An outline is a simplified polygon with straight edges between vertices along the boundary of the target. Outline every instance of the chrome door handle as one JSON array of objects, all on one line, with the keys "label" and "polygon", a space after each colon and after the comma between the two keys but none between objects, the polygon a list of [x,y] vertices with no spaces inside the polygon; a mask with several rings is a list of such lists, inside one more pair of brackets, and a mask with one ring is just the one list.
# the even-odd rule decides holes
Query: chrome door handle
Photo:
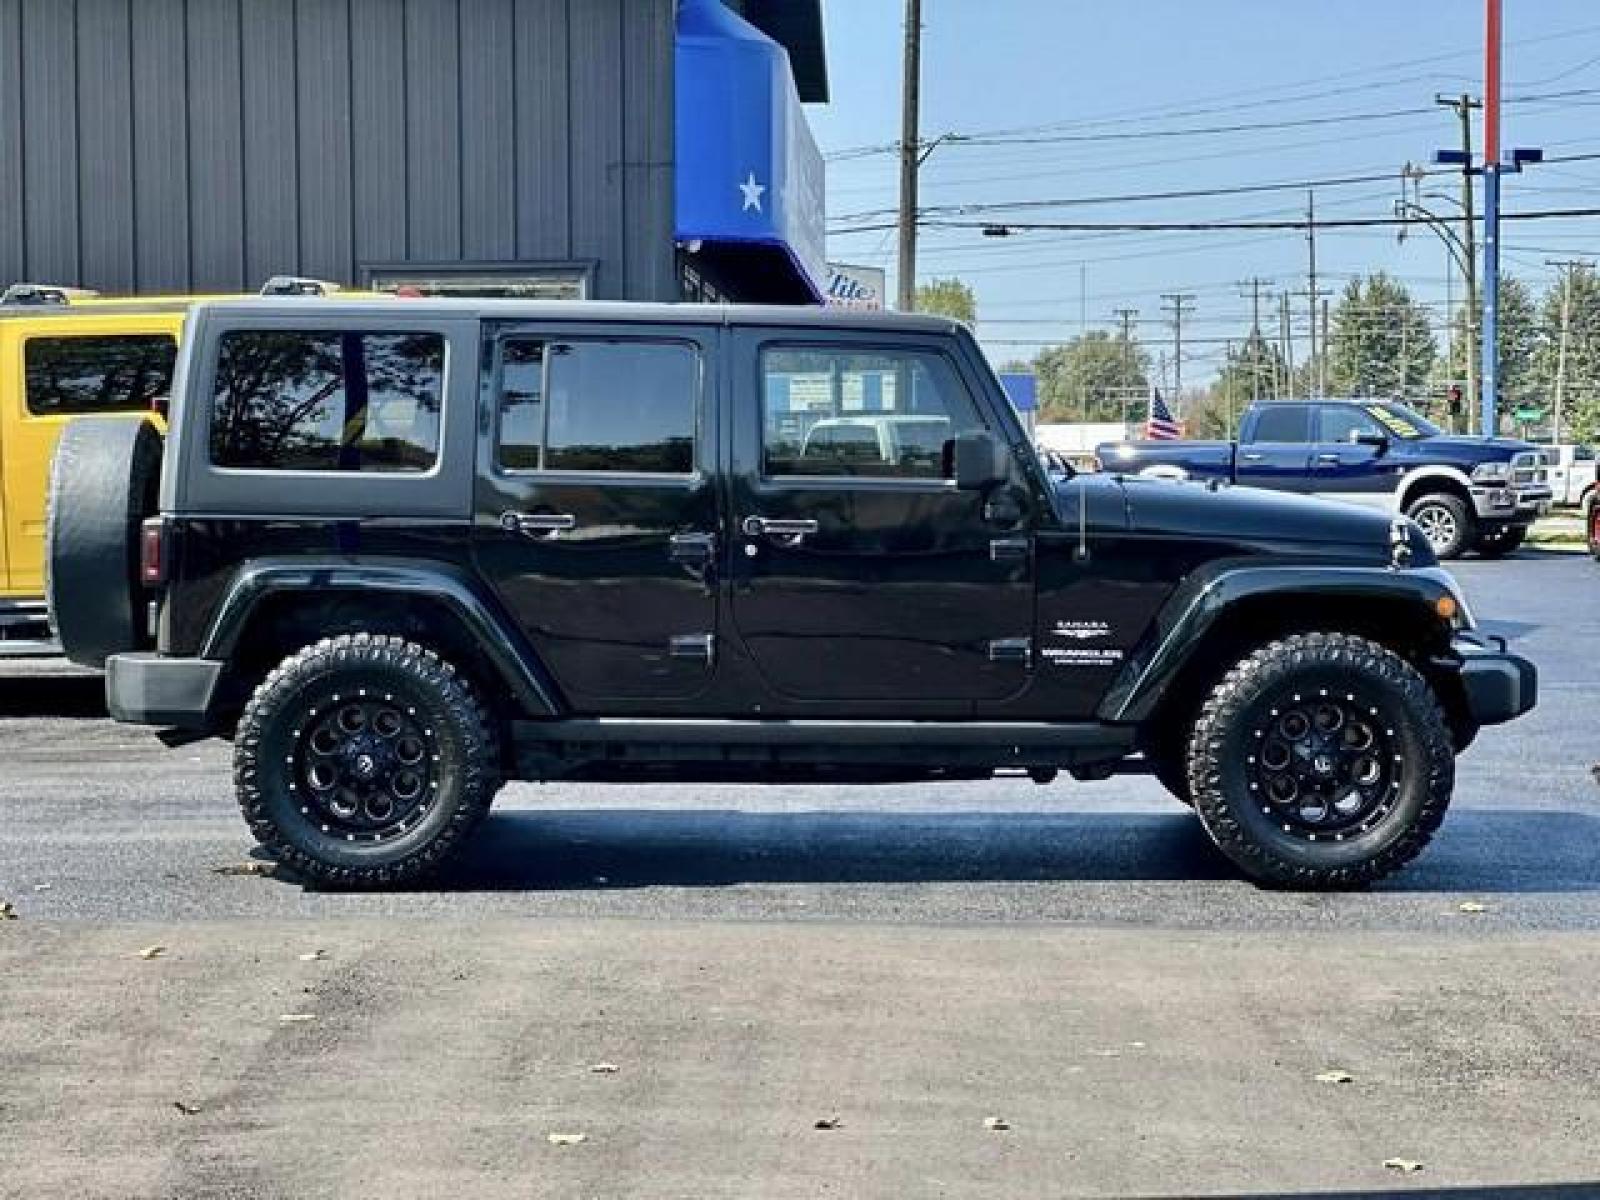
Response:
[{"label": "chrome door handle", "polygon": [[752,515],[744,518],[741,529],[748,537],[769,536],[796,545],[807,536],[816,533],[820,525],[815,519],[773,519]]},{"label": "chrome door handle", "polygon": [[1257,452],[1242,454],[1240,457],[1247,462],[1259,462],[1264,458],[1264,454]]},{"label": "chrome door handle", "polygon": [[576,518],[570,514],[540,513],[526,513],[508,511],[501,513],[500,522],[503,529],[534,540],[547,541],[556,539],[563,533],[576,527]]},{"label": "chrome door handle", "polygon": [[1334,465],[1340,464],[1342,460],[1340,455],[1336,453],[1319,453],[1316,460],[1318,463]]}]

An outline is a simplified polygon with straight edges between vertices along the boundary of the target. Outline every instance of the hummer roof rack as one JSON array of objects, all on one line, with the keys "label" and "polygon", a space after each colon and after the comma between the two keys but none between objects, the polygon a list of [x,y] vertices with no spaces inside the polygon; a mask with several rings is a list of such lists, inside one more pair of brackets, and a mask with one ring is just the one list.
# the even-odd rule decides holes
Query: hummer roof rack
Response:
[{"label": "hummer roof rack", "polygon": [[335,283],[311,278],[283,275],[269,278],[261,289],[260,294],[265,297],[278,296],[325,296],[341,291],[341,286]]},{"label": "hummer roof rack", "polygon": [[75,299],[95,298],[99,293],[92,290],[65,286],[29,283],[14,283],[0,293],[0,305],[67,305]]}]

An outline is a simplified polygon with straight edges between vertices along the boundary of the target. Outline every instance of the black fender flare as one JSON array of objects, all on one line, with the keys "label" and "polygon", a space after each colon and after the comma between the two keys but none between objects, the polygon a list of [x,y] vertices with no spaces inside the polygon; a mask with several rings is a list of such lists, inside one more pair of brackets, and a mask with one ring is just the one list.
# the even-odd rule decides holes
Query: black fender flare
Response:
[{"label": "black fender flare", "polygon": [[1102,699],[1097,716],[1113,723],[1137,723],[1154,714],[1165,692],[1205,644],[1209,634],[1242,602],[1276,598],[1289,605],[1297,599],[1335,600],[1353,606],[1378,603],[1413,607],[1419,620],[1437,624],[1441,644],[1447,645],[1453,630],[1449,620],[1440,613],[1438,603],[1447,596],[1459,606],[1459,594],[1449,576],[1439,568],[1400,570],[1378,567],[1304,564],[1254,565],[1220,562],[1192,574],[1169,598],[1137,646],[1128,655],[1116,681]]},{"label": "black fender flare", "polygon": [[561,716],[558,690],[520,629],[493,598],[483,594],[466,573],[443,563],[420,564],[407,560],[371,560],[356,564],[340,559],[288,558],[250,560],[237,571],[206,635],[199,658],[228,662],[264,601],[281,595],[338,593],[417,597],[441,605],[468,630],[527,716]]}]

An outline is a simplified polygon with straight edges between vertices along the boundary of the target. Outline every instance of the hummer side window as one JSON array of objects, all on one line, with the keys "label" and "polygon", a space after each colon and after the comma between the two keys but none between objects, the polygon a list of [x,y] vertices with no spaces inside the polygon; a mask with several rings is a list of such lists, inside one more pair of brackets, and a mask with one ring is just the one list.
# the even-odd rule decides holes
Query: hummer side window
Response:
[{"label": "hummer side window", "polygon": [[29,338],[25,344],[25,403],[30,415],[47,416],[147,410],[170,391],[176,353],[176,341],[167,334]]},{"label": "hummer side window", "polygon": [[690,475],[693,471],[700,364],[695,348],[679,343],[632,340],[568,342],[509,337],[501,346],[498,462],[505,469]]},{"label": "hummer side window", "polygon": [[445,352],[443,336],[432,333],[358,333],[261,331],[228,332],[221,339],[214,387],[210,437],[212,464],[226,468],[360,472],[420,472],[432,469],[437,459]]},{"label": "hummer side window", "polygon": [[958,435],[985,428],[957,372],[941,355],[915,351],[855,352],[825,349],[773,348],[762,354],[764,414],[764,473],[768,476],[831,476],[942,479],[950,477],[953,442]]}]

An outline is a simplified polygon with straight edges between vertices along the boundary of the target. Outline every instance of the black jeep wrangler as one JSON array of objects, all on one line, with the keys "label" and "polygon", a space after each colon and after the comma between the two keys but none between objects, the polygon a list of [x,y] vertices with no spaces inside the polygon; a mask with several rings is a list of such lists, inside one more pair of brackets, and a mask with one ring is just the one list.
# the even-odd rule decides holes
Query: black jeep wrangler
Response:
[{"label": "black jeep wrangler", "polygon": [[[1349,506],[1259,491],[1062,473],[1041,463],[968,331],[942,319],[781,309],[455,301],[203,304],[188,325],[165,447],[145,427],[83,420],[68,431],[52,509],[107,531],[51,550],[60,636],[106,663],[109,706],[116,719],[232,738],[238,798],[253,834],[286,864],[322,883],[374,886],[432,870],[479,825],[504,780],[889,782],[1027,773],[1039,782],[1148,769],[1195,811],[1219,849],[1253,879],[1304,887],[1349,887],[1380,878],[1418,854],[1441,822],[1453,787],[1454,759],[1483,725],[1513,719],[1535,703],[1533,667],[1476,634],[1464,600],[1414,524]],[[128,593],[130,560],[150,621],[107,627],[84,595]],[[81,562],[83,544],[124,548]],[[155,512],[140,508],[159,464]],[[112,503],[105,479],[132,481]]]}]

